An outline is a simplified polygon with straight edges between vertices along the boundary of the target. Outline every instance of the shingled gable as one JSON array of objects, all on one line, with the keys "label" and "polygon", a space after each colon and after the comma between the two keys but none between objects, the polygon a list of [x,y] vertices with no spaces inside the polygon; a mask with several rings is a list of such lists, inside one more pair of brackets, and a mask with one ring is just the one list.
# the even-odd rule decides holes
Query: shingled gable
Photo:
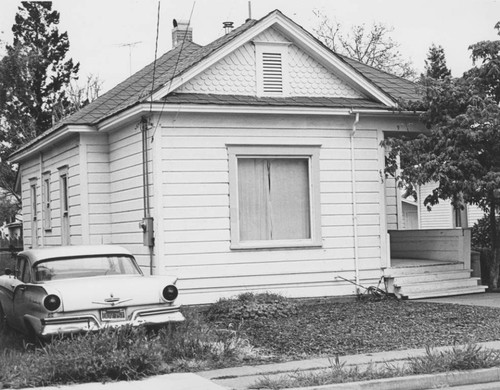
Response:
[{"label": "shingled gable", "polygon": [[[142,103],[157,102],[164,104],[176,104],[273,106],[345,108],[370,109],[389,109],[396,108],[398,99],[414,100],[418,98],[413,83],[352,60],[335,54],[308,32],[279,11],[275,10],[259,20],[249,20],[241,26],[203,47],[192,42],[185,42],[166,53],[156,61],[156,79],[153,86],[153,63],[140,70],[82,109],[66,118],[22,147],[10,157],[13,162],[19,161],[19,156],[48,137],[67,131],[98,130],[99,124]],[[369,97],[364,99],[294,97],[284,98],[262,98],[251,96],[200,94],[186,94],[171,92],[228,54],[266,29],[271,26],[277,28],[287,36],[294,39],[294,44],[309,52],[324,63],[326,61],[350,83],[355,85]]]}]

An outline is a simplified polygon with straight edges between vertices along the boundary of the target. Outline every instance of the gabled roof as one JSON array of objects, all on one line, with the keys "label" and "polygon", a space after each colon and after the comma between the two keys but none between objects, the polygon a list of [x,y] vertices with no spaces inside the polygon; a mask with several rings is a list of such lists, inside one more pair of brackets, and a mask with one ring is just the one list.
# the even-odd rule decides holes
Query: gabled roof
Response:
[{"label": "gabled roof", "polygon": [[[259,20],[249,20],[241,26],[205,46],[201,46],[192,42],[185,42],[166,53],[156,61],[156,70],[153,63],[148,65],[107,92],[77,112],[67,117],[45,132],[16,151],[13,156],[51,135],[68,126],[93,126],[138,104],[148,102],[156,92],[166,89],[172,81],[195,67],[220,50],[270,17],[276,16],[298,28],[305,35],[314,40],[317,45],[327,49],[330,55],[345,63],[365,80],[396,102],[401,99],[414,100],[418,98],[414,83],[381,71],[359,62],[333,53],[307,31],[277,10],[275,10]],[[375,100],[363,99],[351,99],[316,97],[261,98],[249,96],[201,94],[179,94],[171,93],[162,99],[162,103],[181,104],[186,103],[197,104],[252,105],[278,106],[356,108],[379,109],[389,107]],[[153,85],[153,76],[157,77]]]},{"label": "gabled roof", "polygon": [[395,99],[398,100],[412,101],[419,100],[421,97],[418,92],[416,84],[410,81],[383,71],[358,61],[342,55],[339,55],[342,59],[375,84],[386,93]]}]

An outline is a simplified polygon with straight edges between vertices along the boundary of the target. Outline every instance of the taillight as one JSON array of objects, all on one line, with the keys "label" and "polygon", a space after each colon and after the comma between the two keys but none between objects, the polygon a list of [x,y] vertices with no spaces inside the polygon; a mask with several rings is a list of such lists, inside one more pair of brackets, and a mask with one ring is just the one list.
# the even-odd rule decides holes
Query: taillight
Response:
[{"label": "taillight", "polygon": [[46,296],[43,302],[44,307],[49,311],[53,311],[57,310],[60,306],[61,305],[61,301],[59,297],[56,295],[53,294]]},{"label": "taillight", "polygon": [[163,298],[167,301],[173,301],[177,298],[178,294],[178,290],[176,286],[172,285],[168,285],[163,289],[162,294]]}]

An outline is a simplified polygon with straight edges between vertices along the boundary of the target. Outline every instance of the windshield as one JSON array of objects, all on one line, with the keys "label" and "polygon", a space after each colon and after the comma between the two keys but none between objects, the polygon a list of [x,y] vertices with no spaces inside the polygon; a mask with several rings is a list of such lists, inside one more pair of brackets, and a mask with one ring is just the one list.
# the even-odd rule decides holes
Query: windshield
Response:
[{"label": "windshield", "polygon": [[34,273],[36,281],[46,281],[64,279],[89,277],[111,275],[136,275],[141,273],[133,259],[127,256],[91,256],[87,257],[61,258],[51,260],[46,260],[39,262],[34,265]]}]

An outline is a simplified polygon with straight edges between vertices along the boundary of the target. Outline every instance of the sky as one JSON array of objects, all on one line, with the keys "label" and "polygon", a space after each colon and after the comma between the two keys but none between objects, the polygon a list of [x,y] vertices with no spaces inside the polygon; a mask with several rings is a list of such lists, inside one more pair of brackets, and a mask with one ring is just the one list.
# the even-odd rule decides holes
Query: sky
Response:
[{"label": "sky", "polygon": [[[158,45],[158,56],[171,49],[172,20],[191,20],[194,42],[203,45],[207,44],[224,34],[222,22],[233,21],[236,27],[244,23],[249,16],[249,3],[251,3],[251,18],[258,19],[277,9],[310,32],[319,24],[313,11],[320,11],[347,28],[353,25],[381,22],[394,28],[391,37],[400,44],[400,54],[411,60],[418,72],[422,72],[429,47],[434,44],[443,46],[448,64],[454,76],[459,76],[472,65],[468,46],[479,41],[500,39],[493,27],[500,19],[500,0],[251,0],[117,0],[53,0],[53,8],[60,12],[60,31],[68,31],[70,43],[70,56],[80,63],[80,78],[82,83],[90,73],[103,81],[104,92],[154,60],[158,10],[160,3]],[[19,2],[15,0],[0,0],[0,43],[12,43],[11,29]]]}]

